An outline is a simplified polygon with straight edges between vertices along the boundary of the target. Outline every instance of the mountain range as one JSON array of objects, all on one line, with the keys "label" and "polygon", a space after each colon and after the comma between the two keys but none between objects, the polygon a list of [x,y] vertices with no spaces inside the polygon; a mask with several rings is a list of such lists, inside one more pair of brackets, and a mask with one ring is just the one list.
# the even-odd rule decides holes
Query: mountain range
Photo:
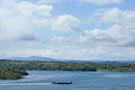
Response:
[{"label": "mountain range", "polygon": [[50,58],[46,57],[35,56],[32,56],[28,57],[16,57],[6,58],[0,59],[1,60],[16,60],[29,61],[55,61],[68,62],[90,62],[94,63],[107,64],[120,65],[125,65],[131,63],[135,63],[135,61],[129,61],[131,60],[124,61],[118,60],[120,61],[113,60],[115,61],[103,60],[73,60],[59,59]]},{"label": "mountain range", "polygon": [[29,56],[31,57],[16,57],[6,58],[4,59],[13,60],[23,60],[34,61],[32,60],[41,61],[59,61],[59,59],[50,58],[46,57],[33,56]]}]

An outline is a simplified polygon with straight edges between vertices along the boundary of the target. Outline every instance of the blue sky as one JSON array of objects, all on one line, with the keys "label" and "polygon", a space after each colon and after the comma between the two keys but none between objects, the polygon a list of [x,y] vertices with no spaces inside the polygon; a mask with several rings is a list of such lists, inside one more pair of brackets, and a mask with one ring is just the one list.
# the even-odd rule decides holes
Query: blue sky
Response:
[{"label": "blue sky", "polygon": [[9,0],[0,0],[0,50],[1,50],[0,54],[0,58],[15,57],[41,56],[62,59],[68,59],[91,60],[135,60],[135,11],[134,0]]}]

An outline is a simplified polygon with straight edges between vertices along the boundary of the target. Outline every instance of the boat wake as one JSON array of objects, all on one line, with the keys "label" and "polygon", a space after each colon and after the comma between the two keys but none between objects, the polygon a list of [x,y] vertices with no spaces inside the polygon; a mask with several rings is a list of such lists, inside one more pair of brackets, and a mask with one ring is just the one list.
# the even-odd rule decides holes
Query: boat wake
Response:
[{"label": "boat wake", "polygon": [[52,83],[11,83],[13,84],[9,83],[11,84],[0,84],[0,86],[4,86],[2,85],[6,86],[10,86],[14,85],[16,86],[20,86],[23,85],[21,86],[26,85],[48,85]]}]

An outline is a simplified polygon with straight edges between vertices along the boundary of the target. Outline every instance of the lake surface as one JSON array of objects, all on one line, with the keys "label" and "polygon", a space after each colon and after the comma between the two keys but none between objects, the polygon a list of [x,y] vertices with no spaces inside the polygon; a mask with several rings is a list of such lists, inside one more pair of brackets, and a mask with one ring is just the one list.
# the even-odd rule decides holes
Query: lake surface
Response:
[{"label": "lake surface", "polygon": [[[27,76],[26,75],[25,79],[19,80],[0,80],[0,90],[135,90],[135,72],[68,72],[46,71],[28,71],[29,74],[32,74]],[[68,81],[72,81],[73,83],[74,84],[66,85],[56,85],[49,83],[55,81],[59,81],[61,80]]]}]

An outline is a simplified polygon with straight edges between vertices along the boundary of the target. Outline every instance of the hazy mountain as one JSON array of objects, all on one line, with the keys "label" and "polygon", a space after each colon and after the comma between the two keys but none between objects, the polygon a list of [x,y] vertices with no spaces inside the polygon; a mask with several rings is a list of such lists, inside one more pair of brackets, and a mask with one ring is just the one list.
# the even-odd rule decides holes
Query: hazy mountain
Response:
[{"label": "hazy mountain", "polygon": [[45,57],[35,56],[31,56],[29,57],[18,57],[4,58],[0,59],[3,60],[26,60],[30,61],[28,60],[33,61],[31,60],[40,61],[56,61],[69,62],[91,62],[89,61],[83,60],[79,60],[65,59],[58,59]]},{"label": "hazy mountain", "polygon": [[132,63],[135,63],[135,61],[129,61],[131,60],[124,61],[118,60],[120,61],[114,61],[116,60],[112,61],[100,60],[71,60],[61,59],[57,59],[45,57],[33,56],[29,56],[31,57],[19,57],[5,58],[0,60],[24,60],[33,61],[31,60],[40,61],[55,61],[68,62],[89,62],[103,64],[107,64],[120,65],[124,65]]},{"label": "hazy mountain", "polygon": [[17,57],[7,58],[5,59],[16,60],[32,60],[45,61],[60,61],[57,59],[45,57],[33,56],[29,56],[31,57]]}]

